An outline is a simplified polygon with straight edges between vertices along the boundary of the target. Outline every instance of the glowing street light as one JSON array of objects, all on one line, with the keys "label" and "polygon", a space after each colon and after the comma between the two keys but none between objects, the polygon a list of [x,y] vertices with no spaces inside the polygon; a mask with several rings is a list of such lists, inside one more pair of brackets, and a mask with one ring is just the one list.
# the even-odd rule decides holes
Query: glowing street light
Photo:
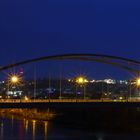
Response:
[{"label": "glowing street light", "polygon": [[140,95],[140,77],[136,79],[137,90],[139,95]]},{"label": "glowing street light", "polygon": [[[76,78],[76,83],[83,86],[84,88],[84,100],[86,96],[86,90],[85,83],[89,82],[88,81],[84,76],[81,76]],[[76,94],[77,96],[77,93]]]},{"label": "glowing street light", "polygon": [[11,83],[13,83],[14,84],[19,82],[19,77],[15,75],[10,77],[12,78],[10,79]]},{"label": "glowing street light", "polygon": [[140,82],[140,77],[139,77],[135,79],[135,81],[134,83],[131,79],[129,82],[129,87],[130,85],[129,89],[130,87],[129,92],[130,96],[129,94],[130,98],[129,96],[131,102],[131,97],[132,85],[135,85],[136,89],[137,87],[137,91],[139,94]]},{"label": "glowing street light", "polygon": [[136,82],[137,86],[140,86],[140,78],[138,78]]},{"label": "glowing street light", "polygon": [[82,77],[78,77],[76,80],[76,83],[80,84],[84,84],[88,82],[89,81],[85,78],[81,76]]},{"label": "glowing street light", "polygon": [[[14,91],[16,94],[16,91],[17,87],[21,85],[22,81],[22,77],[20,75],[16,74],[9,74],[8,76],[7,87],[8,85],[7,92],[9,95],[9,88],[11,90],[14,95]],[[21,94],[20,97],[21,99]]]},{"label": "glowing street light", "polygon": [[84,82],[84,78],[82,77],[78,77],[76,81],[78,84],[83,84]]}]

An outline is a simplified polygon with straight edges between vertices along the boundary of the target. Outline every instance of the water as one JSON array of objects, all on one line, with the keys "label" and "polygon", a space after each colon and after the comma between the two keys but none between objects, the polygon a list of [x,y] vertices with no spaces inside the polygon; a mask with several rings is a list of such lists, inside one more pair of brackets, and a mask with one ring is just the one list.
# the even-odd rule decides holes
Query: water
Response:
[{"label": "water", "polygon": [[11,119],[1,118],[0,121],[0,140],[75,140],[79,139],[83,140],[87,138],[92,139],[93,137],[91,133],[85,132],[87,133],[82,132],[82,134],[80,130],[70,128],[62,127],[60,129],[60,125],[56,125],[52,123],[45,121],[28,120],[26,119],[21,120],[17,120],[12,117]]},{"label": "water", "polygon": [[115,134],[101,132],[97,132],[89,131],[85,129],[82,129],[70,127],[65,125],[66,126],[61,126],[61,124],[56,124],[52,122],[42,121],[31,120],[23,119],[20,120],[14,119],[14,117],[10,118],[0,118],[0,140],[138,140],[140,139],[140,135],[138,134],[119,134],[115,133]]}]

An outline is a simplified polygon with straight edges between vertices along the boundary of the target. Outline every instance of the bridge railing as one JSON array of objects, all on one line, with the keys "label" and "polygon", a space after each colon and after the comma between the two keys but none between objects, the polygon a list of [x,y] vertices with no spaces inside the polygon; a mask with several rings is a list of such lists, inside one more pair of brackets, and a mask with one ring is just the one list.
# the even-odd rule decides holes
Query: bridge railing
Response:
[{"label": "bridge railing", "polygon": [[135,99],[131,100],[113,100],[109,99],[105,100],[104,98],[104,100],[100,99],[102,100],[88,99],[45,99],[41,100],[43,99],[28,100],[14,99],[0,99],[0,103],[46,103],[44,102],[49,103],[49,102],[52,103],[58,103],[56,102],[61,103],[65,102],[70,103],[77,103],[75,102],[80,103],[84,102],[82,103],[87,102],[85,103],[90,102],[140,102],[140,100]]}]

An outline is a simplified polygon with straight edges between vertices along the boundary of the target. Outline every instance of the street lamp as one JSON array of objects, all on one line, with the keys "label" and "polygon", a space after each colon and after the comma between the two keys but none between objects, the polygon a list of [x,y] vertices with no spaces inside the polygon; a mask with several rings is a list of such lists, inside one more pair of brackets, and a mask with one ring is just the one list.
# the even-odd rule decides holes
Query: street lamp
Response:
[{"label": "street lamp", "polygon": [[129,80],[129,94],[130,98],[129,96],[131,102],[131,94],[132,86],[131,88],[132,84],[132,80]]},{"label": "street lamp", "polygon": [[[84,87],[84,100],[86,96],[86,89],[85,84],[89,81],[83,76],[78,77],[76,79],[76,83]],[[77,96],[77,93],[76,94]]]},{"label": "street lamp", "polygon": [[140,78],[138,78],[136,79],[136,83],[138,90],[138,94],[140,94],[139,92],[140,82]]},{"label": "street lamp", "polygon": [[19,82],[19,77],[15,75],[11,76],[11,80],[10,78],[11,83],[16,84]]},{"label": "street lamp", "polygon": [[138,78],[136,78],[135,81],[129,80],[129,98],[131,102],[132,87],[134,84],[137,90],[137,93],[139,93],[140,83],[140,77]]},{"label": "street lamp", "polygon": [[137,86],[140,86],[140,78],[137,78],[136,82]]},{"label": "street lamp", "polygon": [[[16,89],[16,86],[20,85],[22,80],[21,76],[17,74],[10,74],[8,78],[8,91],[9,93],[9,89],[10,87]],[[21,96],[20,94],[20,98],[21,100]],[[14,94],[14,91],[13,92]]]}]

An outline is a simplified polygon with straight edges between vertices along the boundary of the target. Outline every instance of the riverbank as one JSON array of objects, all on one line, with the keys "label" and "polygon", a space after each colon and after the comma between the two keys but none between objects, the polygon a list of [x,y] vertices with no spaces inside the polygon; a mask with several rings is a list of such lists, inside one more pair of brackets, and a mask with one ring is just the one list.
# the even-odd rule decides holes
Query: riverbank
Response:
[{"label": "riverbank", "polygon": [[41,111],[43,110],[31,109],[0,109],[0,117],[5,117],[9,118],[10,117],[11,119],[11,116],[14,116],[14,118],[21,119],[27,119],[31,120],[30,119],[34,120],[45,121],[49,121],[55,118],[56,116],[55,112],[50,111],[49,109],[45,110]]},{"label": "riverbank", "polygon": [[114,133],[112,132],[125,133],[129,133],[127,132],[134,133],[140,133],[140,108],[122,108],[104,107],[104,108],[84,109],[79,109],[75,108],[71,109],[56,109],[53,111],[49,109],[4,109],[0,109],[0,117],[9,118],[13,117],[16,119],[25,119],[29,120],[46,121],[52,121],[58,125],[63,126],[80,129],[90,130],[96,132],[97,131],[109,132]]}]

